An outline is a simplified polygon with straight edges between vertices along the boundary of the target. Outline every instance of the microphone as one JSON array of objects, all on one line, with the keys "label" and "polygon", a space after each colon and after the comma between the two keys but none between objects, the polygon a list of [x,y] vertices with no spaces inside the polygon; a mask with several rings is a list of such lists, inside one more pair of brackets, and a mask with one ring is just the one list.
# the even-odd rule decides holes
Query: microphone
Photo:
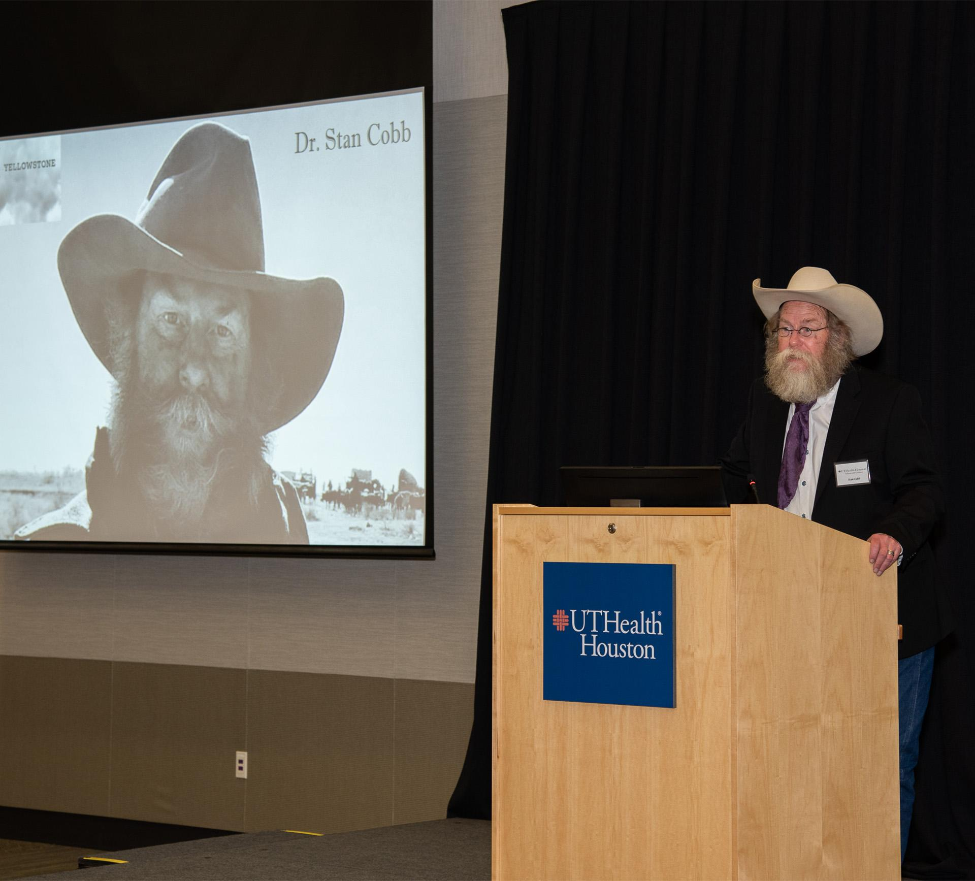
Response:
[{"label": "microphone", "polygon": [[757,490],[756,482],[753,476],[750,473],[748,476],[749,487],[755,504],[761,504],[761,502]]}]

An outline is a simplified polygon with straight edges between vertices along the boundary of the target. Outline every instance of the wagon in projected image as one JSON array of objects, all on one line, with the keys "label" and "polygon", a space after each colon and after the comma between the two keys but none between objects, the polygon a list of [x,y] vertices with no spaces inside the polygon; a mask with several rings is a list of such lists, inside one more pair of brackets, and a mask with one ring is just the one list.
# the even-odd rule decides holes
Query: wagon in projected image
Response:
[{"label": "wagon in projected image", "polygon": [[282,475],[288,479],[294,486],[300,500],[303,502],[314,501],[316,494],[317,481],[314,474],[309,471],[301,471],[297,472],[289,471],[281,471]]},{"label": "wagon in projected image", "polygon": [[424,534],[425,507],[422,503],[426,494],[407,470],[401,468],[398,486],[388,489],[367,469],[354,469],[342,488],[328,481],[319,499],[304,503],[304,511],[311,541],[325,543],[328,538],[333,544],[340,538],[343,544],[381,545],[407,543]]}]

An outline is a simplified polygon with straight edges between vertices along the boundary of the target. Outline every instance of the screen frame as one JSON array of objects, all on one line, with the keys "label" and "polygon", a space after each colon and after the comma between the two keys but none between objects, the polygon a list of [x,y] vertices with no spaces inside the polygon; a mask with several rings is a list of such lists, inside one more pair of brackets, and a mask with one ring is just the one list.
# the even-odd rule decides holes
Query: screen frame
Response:
[{"label": "screen frame", "polygon": [[[316,545],[167,542],[61,541],[0,539],[0,551],[158,555],[255,556],[415,559],[435,559],[435,518],[433,330],[433,221],[432,4],[429,0],[353,1],[308,6],[255,3],[245,7],[228,23],[223,4],[194,4],[197,18],[209,19],[214,28],[240,34],[241,42],[258,39],[262,50],[247,71],[227,71],[211,94],[202,97],[198,81],[211,76],[212,59],[197,46],[206,28],[187,28],[161,4],[157,7],[107,3],[100,9],[63,9],[58,31],[52,35],[49,12],[18,4],[11,14],[19,34],[10,69],[16,69],[18,50],[27,60],[31,33],[51,44],[61,68],[72,76],[73,88],[38,102],[18,95],[0,123],[0,138],[14,138],[109,129],[137,124],[191,120],[416,90],[422,91],[424,139],[425,377],[425,514],[423,545]],[[296,35],[315,29],[327,34],[335,64],[310,77],[295,61],[292,44],[273,41],[264,31],[253,37],[255,23],[263,24],[272,5],[275,11],[273,27],[293,26]],[[116,48],[111,35],[91,30],[94,17],[119,29],[119,18],[130,18],[141,27],[154,29],[160,38],[151,46]],[[138,63],[168,60],[172,54],[184,62],[172,82],[158,82],[133,105],[131,92],[144,84]],[[91,43],[77,39],[80,23],[106,41],[106,58],[93,51]],[[82,111],[73,92],[97,93],[98,99]],[[104,81],[118,81],[120,71],[130,77],[115,90],[103,88]],[[80,126],[79,111],[90,114],[88,123]],[[403,45],[415,45],[415,51],[403,51]],[[349,73],[357,64],[360,74]]]}]

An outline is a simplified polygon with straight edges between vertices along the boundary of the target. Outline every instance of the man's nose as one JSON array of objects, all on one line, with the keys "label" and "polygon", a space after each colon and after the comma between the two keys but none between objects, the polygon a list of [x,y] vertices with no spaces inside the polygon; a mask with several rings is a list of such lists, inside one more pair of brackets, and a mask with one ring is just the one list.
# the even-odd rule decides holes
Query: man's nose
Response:
[{"label": "man's nose", "polygon": [[187,361],[182,367],[179,375],[180,383],[183,389],[190,392],[196,392],[205,389],[208,381],[207,371],[198,363],[194,361]]},{"label": "man's nose", "polygon": [[802,339],[800,335],[796,330],[789,336],[789,344],[790,348],[796,348],[802,345]]}]

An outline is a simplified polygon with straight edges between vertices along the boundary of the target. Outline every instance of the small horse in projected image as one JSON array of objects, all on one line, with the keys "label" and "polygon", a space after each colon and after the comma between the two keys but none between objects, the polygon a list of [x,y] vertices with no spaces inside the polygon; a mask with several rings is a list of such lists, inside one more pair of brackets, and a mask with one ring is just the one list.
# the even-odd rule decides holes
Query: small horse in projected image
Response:
[{"label": "small horse in projected image", "polygon": [[411,519],[415,519],[418,512],[422,516],[425,510],[425,492],[419,491],[402,490],[394,495],[392,502],[392,506],[395,516]]}]

